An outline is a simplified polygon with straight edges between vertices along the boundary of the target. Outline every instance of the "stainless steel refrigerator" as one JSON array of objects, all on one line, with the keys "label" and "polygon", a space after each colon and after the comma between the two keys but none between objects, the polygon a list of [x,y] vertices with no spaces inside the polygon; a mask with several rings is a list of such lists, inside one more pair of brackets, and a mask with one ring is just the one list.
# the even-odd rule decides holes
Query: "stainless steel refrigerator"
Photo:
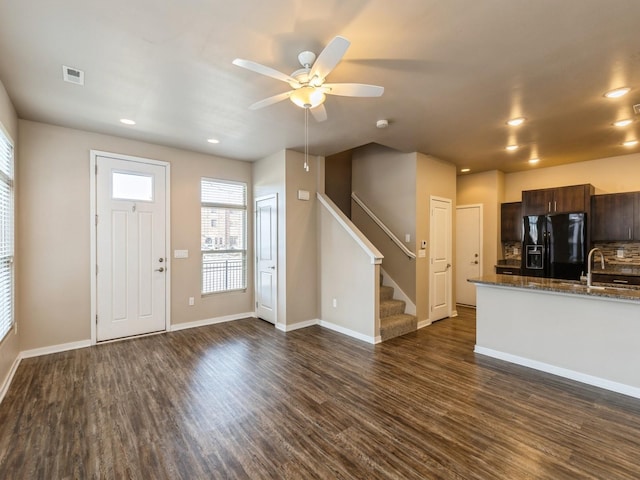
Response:
[{"label": "stainless steel refrigerator", "polygon": [[586,213],[581,212],[546,215],[523,216],[523,225],[522,275],[575,280],[579,280],[581,275],[586,274],[586,257],[587,253],[586,236]]}]

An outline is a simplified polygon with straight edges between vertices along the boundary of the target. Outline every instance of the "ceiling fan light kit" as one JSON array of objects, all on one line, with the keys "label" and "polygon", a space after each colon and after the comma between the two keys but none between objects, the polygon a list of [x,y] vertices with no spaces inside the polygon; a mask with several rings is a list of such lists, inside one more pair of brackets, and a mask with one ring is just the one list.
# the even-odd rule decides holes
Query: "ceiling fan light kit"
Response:
[{"label": "ceiling fan light kit", "polygon": [[289,98],[295,104],[303,108],[315,108],[324,102],[326,98],[325,94],[320,88],[309,86],[304,86],[293,91]]}]

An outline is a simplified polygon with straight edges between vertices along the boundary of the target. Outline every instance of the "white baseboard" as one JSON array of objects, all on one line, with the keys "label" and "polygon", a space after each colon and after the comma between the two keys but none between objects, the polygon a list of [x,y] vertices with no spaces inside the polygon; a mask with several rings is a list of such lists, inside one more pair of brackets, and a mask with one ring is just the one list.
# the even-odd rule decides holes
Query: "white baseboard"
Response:
[{"label": "white baseboard", "polygon": [[382,342],[379,336],[375,337],[368,336],[360,333],[338,325],[326,321],[320,320],[319,325],[323,327],[354,338],[373,344]]},{"label": "white baseboard", "polygon": [[256,318],[255,312],[246,312],[244,313],[236,314],[199,320],[190,322],[172,324],[169,331],[176,331],[210,325],[232,321],[248,318]]},{"label": "white baseboard", "polygon": [[21,361],[21,357],[19,354],[14,361],[8,373],[3,382],[0,386],[0,403],[4,398],[4,397],[7,392],[15,374],[19,365]]},{"label": "white baseboard", "polygon": [[451,314],[451,318],[459,316],[458,315],[458,314],[457,310],[453,310]]},{"label": "white baseboard", "polygon": [[431,325],[433,323],[428,319],[420,321],[417,324],[417,329],[420,329],[427,326]]},{"label": "white baseboard", "polygon": [[491,357],[552,374],[601,388],[633,397],[640,398],[640,388],[608,380],[557,366],[507,353],[475,345],[474,352]]},{"label": "white baseboard", "polygon": [[275,324],[277,329],[284,332],[288,332],[300,329],[309,327],[310,326],[317,325],[321,322],[317,319],[313,319],[295,323],[290,325],[279,323]]},{"label": "white baseboard", "polygon": [[50,346],[28,350],[22,351],[20,354],[20,358],[29,358],[72,350],[89,347],[91,346],[91,340],[85,340]]}]

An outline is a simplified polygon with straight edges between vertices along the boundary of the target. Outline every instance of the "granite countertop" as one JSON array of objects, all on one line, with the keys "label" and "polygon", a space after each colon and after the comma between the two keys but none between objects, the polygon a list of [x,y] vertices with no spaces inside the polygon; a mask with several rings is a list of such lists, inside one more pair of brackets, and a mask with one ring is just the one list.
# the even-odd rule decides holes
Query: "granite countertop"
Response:
[{"label": "granite countertop", "polygon": [[491,285],[518,288],[567,294],[572,294],[599,297],[603,297],[621,300],[628,300],[640,302],[640,287],[610,287],[596,286],[597,288],[587,288],[586,284],[575,281],[548,278],[493,274],[474,279],[470,279],[467,281],[481,285]]}]

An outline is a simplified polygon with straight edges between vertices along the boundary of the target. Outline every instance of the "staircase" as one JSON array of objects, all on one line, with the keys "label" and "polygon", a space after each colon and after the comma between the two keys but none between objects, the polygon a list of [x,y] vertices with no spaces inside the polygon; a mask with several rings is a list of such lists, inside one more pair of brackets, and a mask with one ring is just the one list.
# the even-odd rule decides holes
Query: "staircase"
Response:
[{"label": "staircase", "polygon": [[417,316],[404,313],[406,303],[402,300],[393,299],[394,287],[380,285],[380,332],[381,340],[385,341],[417,330]]}]

